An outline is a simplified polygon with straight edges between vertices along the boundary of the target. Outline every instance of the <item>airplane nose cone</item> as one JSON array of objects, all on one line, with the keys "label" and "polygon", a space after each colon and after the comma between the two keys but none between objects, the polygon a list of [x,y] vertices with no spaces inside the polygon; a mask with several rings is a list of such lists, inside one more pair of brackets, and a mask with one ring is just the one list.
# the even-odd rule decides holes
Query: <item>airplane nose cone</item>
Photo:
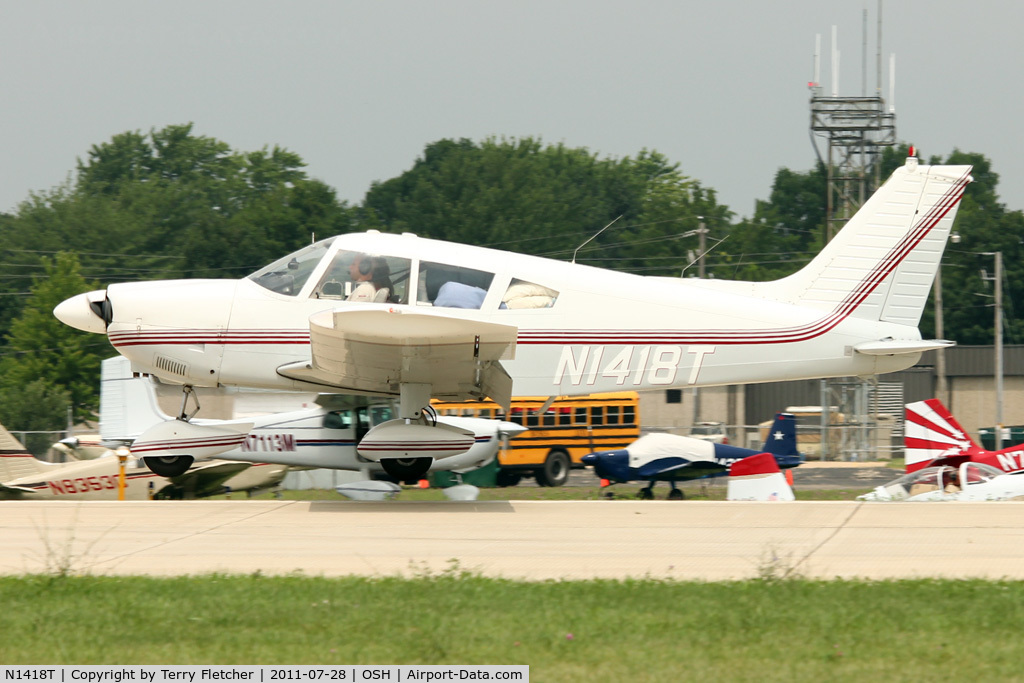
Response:
[{"label": "airplane nose cone", "polygon": [[584,455],[581,459],[582,464],[589,466],[593,466],[597,464],[599,460],[598,455],[594,453]]},{"label": "airplane nose cone", "polygon": [[97,313],[97,308],[103,310],[103,304],[106,300],[106,290],[97,290],[69,298],[55,307],[53,313],[60,321],[67,325],[83,331],[102,334],[106,333],[107,321]]}]

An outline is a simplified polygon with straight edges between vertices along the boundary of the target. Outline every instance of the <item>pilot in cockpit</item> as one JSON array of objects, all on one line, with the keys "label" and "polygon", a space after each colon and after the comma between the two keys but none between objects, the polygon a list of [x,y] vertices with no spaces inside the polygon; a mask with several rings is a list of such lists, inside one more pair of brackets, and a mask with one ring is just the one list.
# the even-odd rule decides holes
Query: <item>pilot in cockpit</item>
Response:
[{"label": "pilot in cockpit", "polygon": [[351,301],[375,302],[382,303],[389,301],[393,289],[393,285],[390,278],[390,270],[385,259],[364,254],[356,254],[349,266],[349,273],[352,283],[352,290],[346,300]]}]

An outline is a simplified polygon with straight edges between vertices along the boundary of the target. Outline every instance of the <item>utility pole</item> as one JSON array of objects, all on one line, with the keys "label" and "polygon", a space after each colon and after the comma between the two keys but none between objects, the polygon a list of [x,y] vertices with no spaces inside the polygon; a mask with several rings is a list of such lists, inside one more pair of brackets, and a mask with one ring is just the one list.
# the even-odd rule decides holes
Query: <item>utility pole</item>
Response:
[{"label": "utility pole", "polygon": [[995,308],[994,321],[995,368],[996,390],[996,413],[995,450],[1001,450],[1002,446],[1003,412],[1003,364],[1002,299],[1002,251],[996,252],[985,252],[984,255],[993,256],[995,263],[995,272],[993,277],[988,277],[986,273],[982,271],[982,279],[988,281],[994,281],[994,304]]},{"label": "utility pole", "polygon": [[[698,278],[704,279],[706,274],[704,254],[706,250],[706,235],[708,231],[705,225],[704,216],[698,216],[699,224],[697,231],[699,239],[697,263],[698,261]],[[691,390],[693,409],[691,423],[695,426],[700,420],[701,410],[700,389],[694,386]]]}]

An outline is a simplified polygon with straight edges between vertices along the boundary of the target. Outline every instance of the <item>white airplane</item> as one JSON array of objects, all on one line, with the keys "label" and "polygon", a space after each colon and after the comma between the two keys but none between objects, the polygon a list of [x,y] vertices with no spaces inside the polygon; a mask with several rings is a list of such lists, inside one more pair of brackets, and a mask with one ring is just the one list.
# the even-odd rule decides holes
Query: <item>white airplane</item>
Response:
[{"label": "white airplane", "polygon": [[[293,467],[338,469],[361,472],[366,480],[377,474],[385,473],[396,479],[407,482],[420,476],[414,464],[401,459],[389,459],[379,462],[360,457],[355,446],[373,426],[390,420],[395,412],[393,401],[358,402],[340,395],[322,395],[317,399],[318,407],[247,418],[243,424],[252,425],[237,448],[219,453],[219,459],[257,464],[273,464]],[[126,358],[114,357],[102,362],[100,435],[104,442],[132,442],[154,425],[173,420],[160,407],[152,377],[133,376]],[[515,423],[477,418],[446,416],[435,419],[472,433],[473,445],[465,452],[432,462],[430,470],[464,473],[489,464],[497,455],[505,439],[514,437],[526,431],[525,427]],[[143,457],[148,466],[156,472],[173,471],[179,462],[177,458],[167,463],[163,457]],[[232,421],[194,419],[198,425],[224,426],[237,423]]]},{"label": "white airplane", "polygon": [[963,191],[970,180],[970,166],[926,166],[911,156],[810,263],[795,274],[773,282],[737,282],[640,276],[501,251],[375,231],[343,235],[314,243],[239,280],[184,280],[117,284],[68,299],[56,307],[55,315],[71,327],[104,334],[137,370],[186,388],[181,416],[163,433],[143,436],[167,462],[191,451],[168,446],[192,438],[197,445],[222,444],[225,435],[187,424],[190,387],[229,385],[399,398],[399,418],[374,427],[358,445],[359,454],[370,460],[408,459],[424,473],[433,461],[466,451],[472,444],[470,432],[426,421],[423,410],[432,397],[449,400],[489,397],[507,408],[512,395],[577,395],[628,389],[658,389],[886,373],[912,367],[923,351],[953,344],[944,340],[923,340],[917,327]]},{"label": "white airplane", "polygon": [[[117,500],[121,465],[111,450],[106,450],[103,456],[61,464],[42,462],[25,449],[0,425],[0,500]],[[219,460],[198,464],[180,475],[172,477],[159,476],[144,465],[143,459],[129,454],[125,464],[125,500],[196,498],[223,493],[227,487],[234,491],[252,491],[274,486],[284,478],[288,468],[280,465],[252,465],[247,462],[227,462]]]},{"label": "white airplane", "polygon": [[967,461],[957,466],[944,465],[927,467],[910,472],[857,498],[863,501],[904,501],[917,502],[940,501],[991,501],[1024,499],[1024,475],[1007,473],[996,467],[984,463]]}]

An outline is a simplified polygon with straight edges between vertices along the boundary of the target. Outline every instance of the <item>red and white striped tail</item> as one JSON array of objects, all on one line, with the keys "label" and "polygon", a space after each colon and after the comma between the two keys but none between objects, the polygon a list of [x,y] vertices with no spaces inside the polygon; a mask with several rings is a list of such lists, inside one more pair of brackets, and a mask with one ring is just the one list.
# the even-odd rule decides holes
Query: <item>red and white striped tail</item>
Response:
[{"label": "red and white striped tail", "polygon": [[773,455],[766,452],[748,457],[731,464],[726,498],[731,501],[794,501],[795,496],[784,475],[779,468]]},{"label": "red and white striped tail", "polygon": [[906,471],[911,472],[924,467],[934,459],[965,454],[970,448],[978,448],[958,422],[937,398],[906,404],[906,420],[904,430],[905,457]]}]

